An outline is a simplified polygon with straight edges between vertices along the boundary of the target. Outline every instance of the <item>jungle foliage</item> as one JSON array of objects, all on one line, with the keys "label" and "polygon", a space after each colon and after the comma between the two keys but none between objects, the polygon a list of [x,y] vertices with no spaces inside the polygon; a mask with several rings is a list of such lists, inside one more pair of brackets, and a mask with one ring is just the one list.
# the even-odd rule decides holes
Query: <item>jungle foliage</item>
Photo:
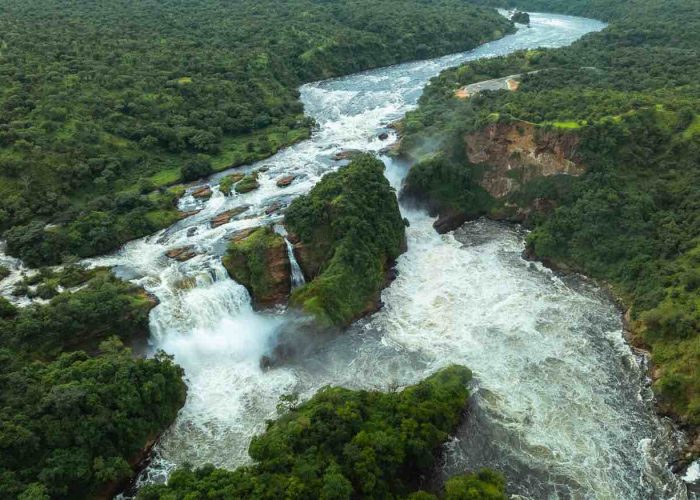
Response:
[{"label": "jungle foliage", "polygon": [[[4,314],[5,321],[0,321],[0,344],[36,356],[44,357],[56,355],[63,351],[80,349],[90,352],[95,351],[101,342],[114,334],[126,342],[136,337],[148,335],[148,314],[155,304],[141,289],[113,277],[109,271],[100,271],[83,283],[84,287],[75,291],[58,294],[46,304],[35,304],[25,307],[13,308]],[[42,279],[35,288],[50,287],[55,278],[38,276],[28,282],[33,283],[36,278]],[[55,279],[60,283],[66,283],[70,281]]]},{"label": "jungle foliage", "polygon": [[5,348],[0,348],[0,493],[3,498],[37,499],[60,498],[87,498],[113,483],[129,478],[133,473],[132,469],[141,449],[173,420],[184,401],[186,389],[181,379],[182,370],[163,354],[148,360],[134,360],[129,350],[122,347],[118,340],[103,342],[99,355],[92,356],[80,351],[63,354],[51,361],[30,361]]},{"label": "jungle foliage", "polygon": [[469,49],[484,41],[499,37],[512,29],[512,24],[494,12],[458,0],[373,2],[365,0],[347,2],[315,0],[221,2],[217,0],[119,0],[107,3],[84,0],[39,0],[28,2],[0,0],[0,231],[5,232],[9,251],[33,265],[58,263],[65,255],[90,256],[110,251],[129,239],[140,237],[175,222],[177,214],[171,194],[157,189],[269,156],[279,148],[307,137],[312,123],[304,117],[297,87],[304,82],[413,59]]},{"label": "jungle foliage", "polygon": [[148,313],[154,304],[142,291],[113,277],[106,270],[88,270],[72,265],[60,271],[45,270],[25,278],[19,287],[26,287],[29,291],[62,286],[68,289],[45,304],[38,303],[19,308],[0,297],[0,497],[9,499],[88,498],[101,492],[105,494],[132,475],[140,450],[173,421],[184,401],[186,389],[182,377],[182,370],[162,353],[149,360],[137,360],[121,344],[148,334]]},{"label": "jungle foliage", "polygon": [[[254,438],[248,450],[255,464],[229,471],[208,466],[197,470],[179,469],[172,474],[167,485],[149,486],[140,491],[138,500],[185,500],[242,498],[263,499],[281,498],[298,499],[403,498],[419,489],[421,478],[432,470],[442,444],[460,422],[468,395],[466,385],[472,373],[464,367],[451,366],[400,392],[353,391],[341,388],[324,388],[308,401],[290,409],[277,420],[270,423],[265,433]],[[503,480],[498,474],[483,471],[479,474],[448,483],[446,499],[503,499]],[[492,496],[467,496],[468,491],[492,492]],[[426,493],[413,493],[412,498],[436,498]]]},{"label": "jungle foliage", "polygon": [[[674,0],[631,0],[620,2],[536,0],[516,2],[518,7],[603,16],[611,24],[600,33],[590,34],[569,47],[551,50],[531,50],[493,59],[476,61],[444,72],[427,86],[418,109],[405,117],[403,151],[423,159],[408,178],[431,202],[472,209],[474,200],[481,200],[479,213],[493,215],[494,199],[480,198],[479,173],[465,158],[463,135],[492,123],[519,120],[535,124],[542,130],[553,129],[579,135],[581,160],[588,170],[583,176],[562,183],[555,177],[540,179],[525,187],[527,198],[547,197],[559,206],[551,215],[535,218],[528,244],[534,255],[610,282],[631,309],[632,326],[638,342],[651,347],[659,378],[653,384],[663,408],[691,423],[700,424],[700,120],[700,12],[693,2]],[[454,98],[454,91],[464,84],[518,73],[524,74],[518,91],[485,92],[464,100]],[[480,1],[491,6],[497,2]]]},{"label": "jungle foliage", "polygon": [[401,216],[395,193],[384,175],[384,164],[372,155],[359,155],[346,167],[323,177],[310,193],[294,200],[285,213],[285,223],[290,233],[299,238],[302,247],[299,262],[305,274],[312,281],[293,291],[290,303],[301,307],[318,318],[323,324],[343,326],[375,307],[380,292],[387,280],[386,274],[395,259],[405,250],[405,224]]}]

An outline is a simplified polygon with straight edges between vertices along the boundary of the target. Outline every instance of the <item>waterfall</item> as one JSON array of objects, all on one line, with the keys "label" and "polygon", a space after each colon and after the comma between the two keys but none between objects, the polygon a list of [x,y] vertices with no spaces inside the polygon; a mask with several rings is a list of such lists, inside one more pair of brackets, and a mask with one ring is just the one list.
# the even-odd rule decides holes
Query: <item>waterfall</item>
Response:
[{"label": "waterfall", "polygon": [[294,289],[304,284],[305,284],[305,280],[304,275],[298,262],[295,256],[293,245],[289,241],[285,236],[285,241],[287,249],[287,252],[291,268],[291,288]]}]

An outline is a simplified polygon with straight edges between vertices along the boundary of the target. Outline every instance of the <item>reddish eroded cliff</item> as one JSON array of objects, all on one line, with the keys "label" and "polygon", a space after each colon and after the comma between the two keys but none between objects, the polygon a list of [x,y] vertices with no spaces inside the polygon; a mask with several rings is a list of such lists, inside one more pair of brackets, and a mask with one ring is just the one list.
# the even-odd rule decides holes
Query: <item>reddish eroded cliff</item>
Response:
[{"label": "reddish eroded cliff", "polygon": [[579,138],[576,134],[561,131],[544,129],[527,122],[494,123],[478,131],[465,135],[465,146],[468,159],[473,164],[487,166],[479,184],[495,198],[500,199],[510,194],[535,177],[549,176],[562,174],[577,176],[583,174],[585,169],[578,154]]}]

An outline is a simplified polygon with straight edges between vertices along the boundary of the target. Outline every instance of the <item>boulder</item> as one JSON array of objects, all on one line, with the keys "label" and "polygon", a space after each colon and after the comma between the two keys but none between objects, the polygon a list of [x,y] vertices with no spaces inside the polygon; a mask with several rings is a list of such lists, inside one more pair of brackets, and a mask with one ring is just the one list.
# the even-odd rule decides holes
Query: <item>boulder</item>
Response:
[{"label": "boulder", "polygon": [[194,227],[190,227],[187,231],[187,236],[190,237],[194,236],[197,232],[198,229],[195,225]]},{"label": "boulder", "polygon": [[379,140],[385,141],[386,140],[389,138],[389,134],[387,132],[383,132],[378,135]]},{"label": "boulder", "polygon": [[337,152],[334,156],[334,160],[339,161],[344,160],[348,160],[357,155],[363,153],[359,150],[353,149],[349,149],[345,150],[342,150]]},{"label": "boulder", "polygon": [[256,172],[245,177],[234,186],[235,191],[240,194],[246,193],[254,190],[259,188],[259,184],[257,180],[258,174]]},{"label": "boulder", "polygon": [[440,235],[456,229],[463,225],[469,218],[466,213],[458,210],[448,209],[439,215],[438,219],[434,222],[433,226]]},{"label": "boulder", "polygon": [[239,172],[240,173],[235,173],[227,176],[223,178],[220,182],[219,187],[220,191],[226,195],[230,195],[233,185],[238,182],[242,180],[245,176],[244,174]]},{"label": "boulder", "polygon": [[284,208],[284,204],[280,201],[276,201],[264,209],[266,215],[270,215]]},{"label": "boulder", "polygon": [[180,213],[178,217],[181,219],[184,219],[197,214],[202,210],[200,209],[195,209],[197,210],[193,210],[181,212]]},{"label": "boulder", "polygon": [[219,214],[212,219],[211,218],[210,224],[212,228],[215,228],[228,223],[232,218],[238,216],[246,211],[251,207],[248,205],[242,205],[229,210],[228,210]]},{"label": "boulder", "polygon": [[281,177],[276,181],[276,185],[279,187],[286,187],[290,185],[295,179],[296,177],[293,175],[288,175]]},{"label": "boulder", "polygon": [[208,186],[204,186],[197,188],[191,193],[194,198],[201,199],[208,199],[212,196],[212,191],[210,187]]},{"label": "boulder", "polygon": [[188,245],[183,247],[168,250],[165,254],[167,257],[181,262],[187,261],[196,256],[196,252],[195,252],[193,247]]}]

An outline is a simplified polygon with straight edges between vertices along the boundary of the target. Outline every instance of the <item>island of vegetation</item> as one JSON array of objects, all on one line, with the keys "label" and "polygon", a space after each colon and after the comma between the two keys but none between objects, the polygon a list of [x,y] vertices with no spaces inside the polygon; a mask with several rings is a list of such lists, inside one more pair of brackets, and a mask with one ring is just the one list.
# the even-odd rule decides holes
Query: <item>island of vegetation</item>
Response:
[{"label": "island of vegetation", "polygon": [[[409,175],[404,195],[442,215],[441,229],[448,230],[468,218],[485,216],[523,222],[533,229],[527,240],[528,254],[562,270],[576,270],[607,282],[628,309],[626,317],[634,345],[651,350],[653,386],[661,410],[696,429],[700,422],[700,162],[700,64],[700,12],[693,3],[680,0],[590,1],[534,0],[502,3],[482,0],[480,4],[594,15],[610,22],[609,27],[562,49],[521,51],[505,57],[475,61],[444,72],[428,85],[416,111],[409,113],[403,123],[402,152],[420,160]],[[487,91],[462,99],[454,94],[469,83],[520,74],[517,91]],[[695,441],[695,452],[700,451],[700,440]]]},{"label": "island of vegetation", "polygon": [[[185,468],[174,471],[166,485],[147,486],[139,492],[138,500],[184,500],[246,498],[332,499],[371,498],[410,498],[416,500],[437,499],[435,495],[421,491],[423,479],[436,466],[442,445],[461,422],[468,397],[467,385],[472,373],[464,367],[452,366],[442,370],[423,381],[400,392],[353,391],[341,388],[325,388],[304,404],[297,404],[294,397],[284,398],[281,407],[287,411],[277,420],[270,423],[263,434],[254,438],[248,450],[255,464],[230,471],[209,466],[196,470]],[[444,498],[452,500],[505,500],[503,478],[494,472],[482,471],[449,480],[446,485]]]},{"label": "island of vegetation", "polygon": [[346,326],[355,319],[379,308],[379,294],[389,280],[391,268],[395,260],[405,249],[405,223],[401,216],[395,193],[384,175],[384,164],[372,155],[362,154],[355,157],[348,166],[325,176],[309,193],[294,200],[286,212],[285,223],[295,244],[295,254],[308,282],[292,292],[290,303],[313,315],[324,325]]},{"label": "island of vegetation", "polygon": [[[9,252],[33,266],[56,264],[69,256],[87,257],[107,253],[128,240],[148,235],[175,222],[180,215],[174,203],[182,189],[167,186],[194,180],[227,168],[265,158],[282,147],[308,137],[312,123],[304,115],[297,88],[301,83],[419,58],[425,58],[468,49],[514,30],[511,22],[493,11],[457,0],[376,2],[360,0],[354,2],[242,0],[233,3],[214,0],[171,0],[160,2],[118,0],[111,2],[36,0],[29,2],[0,0],[0,229]],[[254,179],[239,183],[237,190],[254,188]]]}]

